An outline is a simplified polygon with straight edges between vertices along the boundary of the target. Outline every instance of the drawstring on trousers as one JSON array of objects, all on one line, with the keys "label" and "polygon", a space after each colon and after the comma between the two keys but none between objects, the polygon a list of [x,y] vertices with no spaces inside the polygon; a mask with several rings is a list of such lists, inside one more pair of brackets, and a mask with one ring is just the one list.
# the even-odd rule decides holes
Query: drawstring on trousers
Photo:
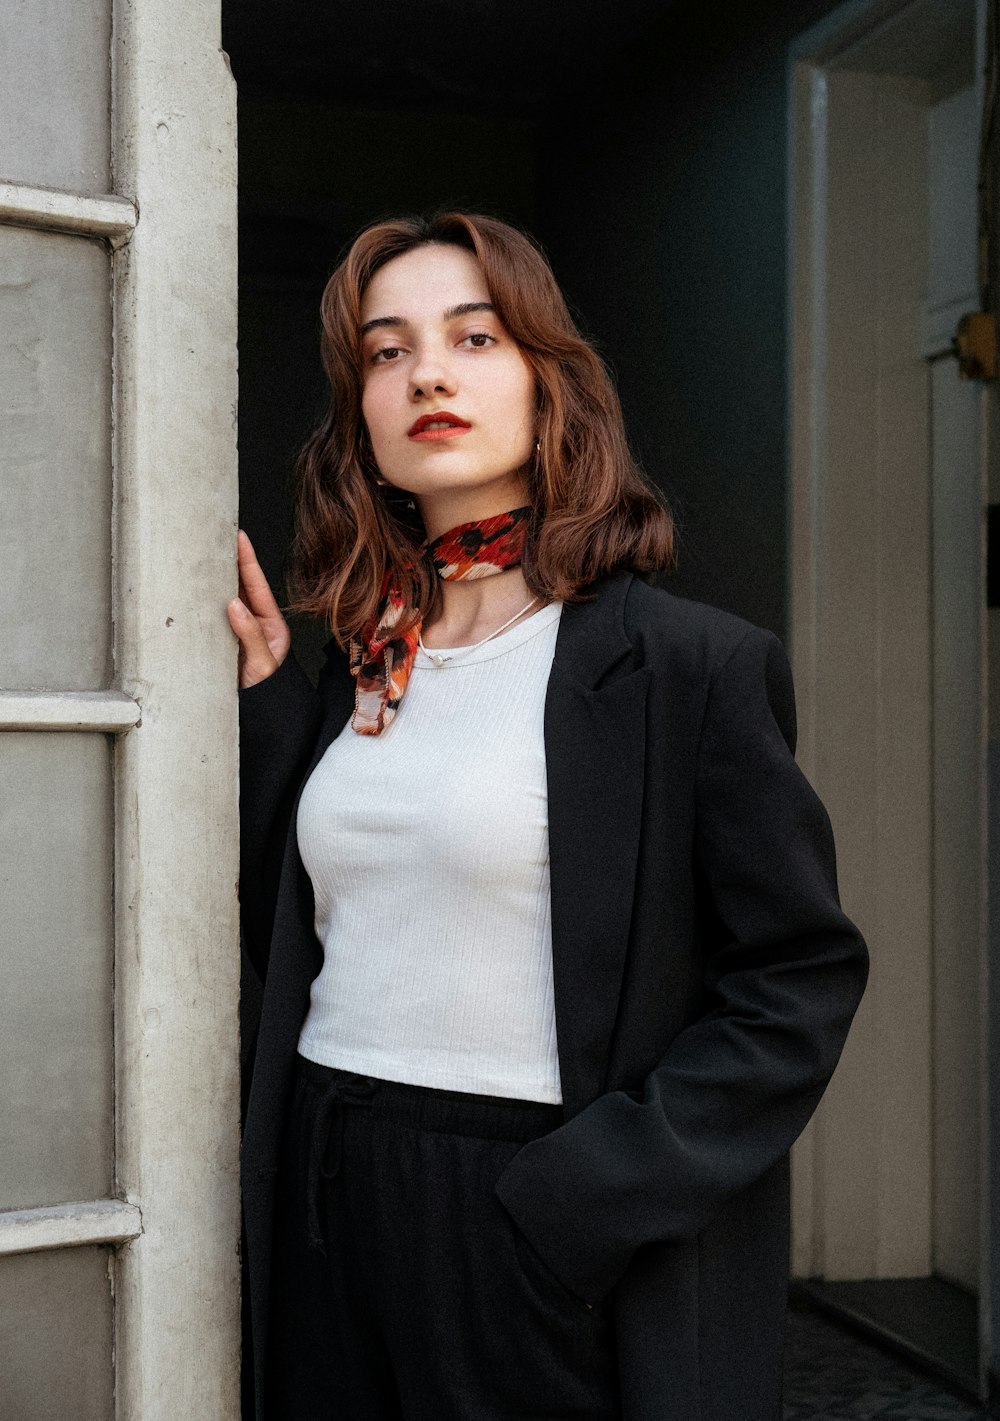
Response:
[{"label": "drawstring on trousers", "polygon": [[348,1076],[328,1081],[322,1089],[311,1131],[307,1184],[309,1246],[325,1254],[325,1245],[320,1218],[319,1194],[321,1185],[335,1178],[341,1165],[344,1121],[343,1106],[369,1104],[380,1083],[376,1079],[360,1076]]}]

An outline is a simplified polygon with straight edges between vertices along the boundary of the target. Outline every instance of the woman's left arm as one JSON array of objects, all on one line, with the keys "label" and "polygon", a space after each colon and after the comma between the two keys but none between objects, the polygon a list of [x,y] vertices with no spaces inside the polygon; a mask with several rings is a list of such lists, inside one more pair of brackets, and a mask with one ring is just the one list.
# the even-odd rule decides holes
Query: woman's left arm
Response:
[{"label": "woman's left arm", "polygon": [[787,1151],[808,1121],[836,1065],[867,977],[867,952],[860,934],[839,908],[832,832],[825,810],[794,760],[794,702],[787,659],[777,638],[752,628],[716,672],[710,688],[698,756],[696,851],[727,937],[708,960],[704,979],[713,1007],[678,1035],[639,1092],[609,1091],[552,1133],[523,1147],[502,1176],[496,1192],[526,1236],[563,1282],[587,1300],[598,1300],[618,1281],[639,1245],[694,1236],[709,1222],[719,1205],[758,1178]]}]

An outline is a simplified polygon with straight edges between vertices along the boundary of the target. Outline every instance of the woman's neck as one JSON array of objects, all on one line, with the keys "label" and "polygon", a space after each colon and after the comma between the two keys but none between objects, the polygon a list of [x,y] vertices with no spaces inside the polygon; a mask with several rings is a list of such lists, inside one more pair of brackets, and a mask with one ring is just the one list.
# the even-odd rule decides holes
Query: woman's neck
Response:
[{"label": "woman's neck", "polygon": [[456,488],[440,490],[432,494],[420,494],[415,497],[424,524],[428,541],[432,541],[451,529],[468,522],[494,517],[513,509],[527,505],[530,501],[525,480],[518,472],[475,488]]},{"label": "woman's neck", "polygon": [[[421,635],[426,647],[454,647],[471,645],[487,636],[530,602],[532,595],[518,566],[483,578],[457,581],[441,580],[439,597],[434,608],[423,623]],[[526,616],[539,609],[542,603],[540,599],[524,611]]]}]

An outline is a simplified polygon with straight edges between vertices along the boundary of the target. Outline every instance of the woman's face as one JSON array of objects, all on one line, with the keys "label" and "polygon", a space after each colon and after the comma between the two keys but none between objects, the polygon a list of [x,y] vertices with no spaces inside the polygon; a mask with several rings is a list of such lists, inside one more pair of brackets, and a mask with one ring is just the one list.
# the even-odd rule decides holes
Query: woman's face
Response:
[{"label": "woman's face", "polygon": [[362,296],[362,409],[380,474],[388,483],[414,494],[430,538],[463,521],[489,516],[528,502],[523,471],[532,454],[536,430],[535,380],[528,363],[493,311],[481,267],[472,252],[448,244],[429,244],[396,257],[378,270]]}]

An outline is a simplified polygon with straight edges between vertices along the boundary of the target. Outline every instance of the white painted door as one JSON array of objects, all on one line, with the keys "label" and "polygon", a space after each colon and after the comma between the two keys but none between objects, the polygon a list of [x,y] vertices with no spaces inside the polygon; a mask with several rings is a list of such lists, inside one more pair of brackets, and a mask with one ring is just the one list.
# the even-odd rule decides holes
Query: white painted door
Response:
[{"label": "white painted door", "polygon": [[932,1019],[933,1271],[974,1291],[980,1283],[982,1036],[980,1021],[980,985],[984,969],[985,848],[983,826],[985,785],[984,664],[985,575],[982,539],[986,498],[980,420],[981,386],[960,380],[949,342],[958,314],[977,308],[976,236],[979,93],[972,85],[935,104],[929,114],[928,292],[924,326],[929,372],[930,428],[932,665],[932,792],[933,1014]]},{"label": "white painted door", "polygon": [[983,1254],[979,1225],[982,1115],[980,983],[984,964],[984,588],[979,390],[961,383],[949,343],[960,314],[977,308],[976,190],[984,8],[971,0],[876,0],[842,7],[802,39],[791,73],[792,648],[800,704],[802,760],[832,812],[845,907],[860,923],[873,951],[870,984],[840,1069],[795,1157],[795,1271],[800,1276],[844,1281],[939,1276],[976,1288]]},{"label": "white painted door", "polygon": [[234,658],[222,610],[232,591],[235,506],[235,133],[233,84],[219,46],[219,5],[213,1],[13,0],[0,8],[0,719],[0,1412],[15,1421],[238,1416],[236,764]]}]

